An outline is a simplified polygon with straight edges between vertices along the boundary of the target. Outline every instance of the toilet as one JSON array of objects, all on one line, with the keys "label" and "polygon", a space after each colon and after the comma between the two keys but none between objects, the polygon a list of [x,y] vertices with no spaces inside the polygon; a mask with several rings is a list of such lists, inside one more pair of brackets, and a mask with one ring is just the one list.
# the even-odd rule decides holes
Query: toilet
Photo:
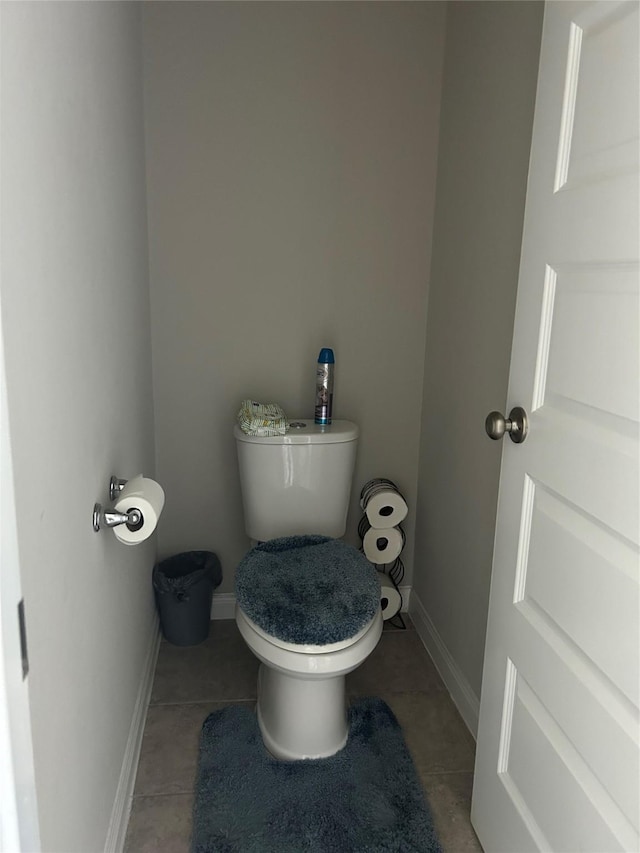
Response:
[{"label": "toilet", "polygon": [[349,421],[334,420],[330,426],[318,426],[311,420],[292,421],[288,432],[283,436],[262,437],[245,434],[238,426],[234,427],[246,532],[254,545],[236,569],[236,621],[242,637],[259,661],[257,717],[265,747],[277,758],[284,760],[318,759],[333,755],[346,744],[348,733],[345,676],[360,665],[376,647],[382,632],[380,588],[375,567],[356,549],[339,539],[345,532],[359,428]]}]

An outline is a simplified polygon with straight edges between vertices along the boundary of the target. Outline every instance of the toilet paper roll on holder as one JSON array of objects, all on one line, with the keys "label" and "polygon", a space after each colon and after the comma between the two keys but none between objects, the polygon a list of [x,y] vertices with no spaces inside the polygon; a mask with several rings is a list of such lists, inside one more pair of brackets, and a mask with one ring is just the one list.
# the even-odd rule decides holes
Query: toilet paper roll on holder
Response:
[{"label": "toilet paper roll on holder", "polygon": [[[112,528],[122,524],[126,524],[133,530],[139,529],[144,520],[140,509],[133,508],[126,512],[120,512],[114,509],[104,509],[100,503],[94,503],[92,520],[93,522],[93,531],[98,532],[103,525],[108,528]],[[115,501],[127,482],[127,480],[111,476],[109,484],[109,495],[111,502]]]}]

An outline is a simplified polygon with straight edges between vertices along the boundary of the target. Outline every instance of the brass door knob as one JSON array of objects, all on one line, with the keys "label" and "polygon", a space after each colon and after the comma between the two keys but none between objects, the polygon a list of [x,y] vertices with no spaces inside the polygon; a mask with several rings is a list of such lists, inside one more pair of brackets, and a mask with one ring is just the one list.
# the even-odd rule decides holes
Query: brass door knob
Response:
[{"label": "brass door knob", "polygon": [[521,443],[525,440],[528,430],[528,419],[525,411],[522,407],[516,406],[510,411],[508,419],[502,413],[495,411],[490,412],[485,421],[485,429],[489,437],[494,440],[502,439],[506,432],[514,443]]}]

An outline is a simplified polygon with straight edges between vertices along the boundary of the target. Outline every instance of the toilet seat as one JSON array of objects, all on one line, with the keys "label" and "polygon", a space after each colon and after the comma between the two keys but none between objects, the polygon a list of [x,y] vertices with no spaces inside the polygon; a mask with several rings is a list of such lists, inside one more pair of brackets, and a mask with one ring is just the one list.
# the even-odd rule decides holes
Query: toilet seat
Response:
[{"label": "toilet seat", "polygon": [[352,645],[360,640],[367,632],[370,628],[375,616],[357,634],[338,642],[320,645],[304,644],[297,644],[285,641],[275,636],[270,634],[253,621],[239,605],[236,606],[242,611],[244,619],[257,635],[261,636],[264,640],[281,649],[298,653],[311,655],[335,653]]},{"label": "toilet seat", "polygon": [[349,645],[365,630],[380,607],[380,588],[375,568],[360,551],[342,541],[318,535],[281,537],[262,543],[249,551],[237,567],[235,581],[237,601],[245,614],[270,642],[300,652],[306,646],[311,654],[335,646],[336,651]]},{"label": "toilet seat", "polygon": [[236,602],[236,623],[245,641],[251,650],[262,663],[283,673],[310,679],[318,678],[322,679],[345,675],[360,665],[373,650],[380,639],[383,623],[380,605],[372,620],[356,635],[341,643],[315,647],[306,646],[284,643],[271,636],[254,623],[246,614],[240,605]]}]

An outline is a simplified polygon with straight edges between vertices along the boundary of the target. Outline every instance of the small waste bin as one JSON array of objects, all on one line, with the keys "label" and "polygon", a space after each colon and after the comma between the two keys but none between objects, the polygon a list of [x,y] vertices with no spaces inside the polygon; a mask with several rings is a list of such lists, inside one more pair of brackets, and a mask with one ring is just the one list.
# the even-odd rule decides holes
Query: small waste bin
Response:
[{"label": "small waste bin", "polygon": [[186,646],[195,645],[202,642],[208,637],[213,589],[222,582],[222,571],[219,559],[215,553],[206,551],[192,551],[175,555],[160,562],[154,567],[152,577],[156,604],[164,637],[171,643],[178,646]]}]

